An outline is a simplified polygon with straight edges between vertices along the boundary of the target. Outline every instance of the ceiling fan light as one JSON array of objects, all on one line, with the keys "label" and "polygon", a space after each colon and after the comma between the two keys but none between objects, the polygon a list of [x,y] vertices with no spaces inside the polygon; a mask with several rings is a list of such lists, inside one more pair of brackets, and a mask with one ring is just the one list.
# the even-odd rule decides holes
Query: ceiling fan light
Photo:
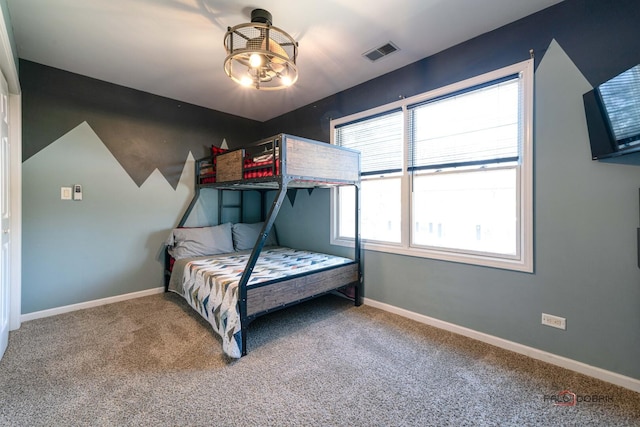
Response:
[{"label": "ceiling fan light", "polygon": [[282,82],[286,87],[291,86],[293,82],[292,82],[291,78],[287,75],[281,77]]},{"label": "ceiling fan light", "polygon": [[[261,9],[255,9],[252,13],[252,22],[229,27],[224,38],[224,44],[227,55],[224,62],[224,70],[228,77],[240,84],[246,85],[246,76],[250,76],[251,81],[248,85],[263,90],[276,90],[288,87],[297,81],[298,75],[297,65],[298,43],[288,34],[282,30],[271,25],[271,13]],[[283,74],[286,70],[286,80]]]},{"label": "ceiling fan light", "polygon": [[256,53],[252,53],[249,58],[249,65],[254,68],[257,68],[261,66],[263,62],[262,56],[260,54]]}]

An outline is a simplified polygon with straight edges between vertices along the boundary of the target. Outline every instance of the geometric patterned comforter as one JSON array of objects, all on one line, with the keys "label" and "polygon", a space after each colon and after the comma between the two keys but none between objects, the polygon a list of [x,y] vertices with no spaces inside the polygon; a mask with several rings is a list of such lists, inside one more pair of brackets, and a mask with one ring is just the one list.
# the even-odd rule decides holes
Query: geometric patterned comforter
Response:
[{"label": "geometric patterned comforter", "polygon": [[[210,323],[215,332],[222,337],[224,353],[234,358],[240,358],[242,353],[241,326],[238,304],[238,284],[249,258],[251,250],[189,260],[179,260],[174,266],[169,289],[183,296],[188,303],[204,318]],[[260,254],[248,283],[248,287],[267,281],[352,262],[350,259],[319,253],[299,250],[283,247],[265,247]]]}]

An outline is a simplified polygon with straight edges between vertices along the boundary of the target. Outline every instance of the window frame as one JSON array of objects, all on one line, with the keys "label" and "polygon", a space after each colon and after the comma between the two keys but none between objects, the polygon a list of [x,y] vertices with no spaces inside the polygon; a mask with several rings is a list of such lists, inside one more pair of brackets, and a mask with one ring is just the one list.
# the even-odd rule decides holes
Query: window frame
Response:
[{"label": "window frame", "polygon": [[[335,127],[398,109],[403,110],[403,168],[401,180],[401,244],[361,240],[363,249],[381,252],[511,270],[534,273],[534,240],[533,217],[534,211],[533,188],[533,167],[534,69],[533,58],[414,96],[330,121],[331,144],[335,144]],[[520,135],[521,139],[520,159],[516,167],[516,200],[518,212],[517,249],[516,255],[502,255],[485,252],[417,246],[412,245],[411,231],[412,225],[411,175],[408,171],[408,152],[410,132],[408,132],[409,106],[474,88],[509,76],[518,75],[521,79],[522,102]],[[353,247],[354,239],[337,236],[338,230],[338,189],[332,189],[330,208],[330,244]]]}]

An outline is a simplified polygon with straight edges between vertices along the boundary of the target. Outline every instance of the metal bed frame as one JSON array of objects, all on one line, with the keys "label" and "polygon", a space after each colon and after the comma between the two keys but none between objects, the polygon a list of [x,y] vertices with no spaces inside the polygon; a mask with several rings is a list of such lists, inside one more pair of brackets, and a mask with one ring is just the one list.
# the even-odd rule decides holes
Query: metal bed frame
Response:
[{"label": "metal bed frame", "polygon": [[[218,221],[221,221],[223,210],[227,208],[239,209],[242,218],[243,196],[238,205],[225,205],[223,201],[225,191],[258,191],[260,195],[261,216],[264,224],[257,241],[251,252],[247,264],[239,282],[239,296],[238,305],[241,318],[242,356],[247,354],[247,325],[257,317],[350,286],[354,287],[353,305],[360,306],[363,299],[364,283],[361,263],[360,214],[360,155],[357,151],[287,134],[279,134],[246,147],[196,161],[195,194],[178,225],[182,228],[200,196],[201,189],[210,188],[218,190]],[[355,230],[353,262],[342,266],[285,278],[281,280],[255,285],[248,289],[247,284],[288,191],[302,189],[339,187],[340,186],[355,186]],[[270,175],[247,179],[243,177],[252,167],[244,164],[245,151],[256,153],[265,152],[272,154],[268,165],[260,163],[260,170]],[[203,183],[201,165],[204,160],[216,165],[215,182]],[[269,285],[284,283],[291,286],[275,291],[283,295],[268,296],[269,302],[255,303],[255,299],[264,299],[269,292]],[[265,215],[265,194],[270,191],[276,191],[276,195],[267,214]],[[165,253],[165,289],[168,290],[170,271],[170,256]],[[317,282],[321,285],[317,288],[305,289],[304,285]],[[292,295],[286,294],[293,289],[297,290]]]}]

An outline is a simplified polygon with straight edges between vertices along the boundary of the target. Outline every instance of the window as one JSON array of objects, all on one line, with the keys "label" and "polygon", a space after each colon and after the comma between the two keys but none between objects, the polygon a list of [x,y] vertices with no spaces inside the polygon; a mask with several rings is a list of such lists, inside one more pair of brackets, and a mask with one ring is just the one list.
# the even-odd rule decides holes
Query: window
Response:
[{"label": "window", "polygon": [[[359,150],[361,154],[361,174],[362,178],[361,207],[361,222],[368,225],[362,228],[361,234],[362,240],[401,243],[401,184],[403,165],[403,114],[401,109],[348,124],[335,132],[337,144]],[[339,221],[340,227],[340,235],[354,238],[353,212],[355,208],[354,203],[353,187],[346,187],[340,194],[341,218],[348,218],[348,224],[343,220]]]},{"label": "window", "polygon": [[[532,150],[533,62],[526,61],[472,79],[385,106],[332,121],[332,143],[359,150],[361,154],[361,237],[366,249],[533,272],[532,237]],[[352,187],[334,190],[332,213],[332,244],[352,244],[354,237],[353,209],[355,200]]]}]

